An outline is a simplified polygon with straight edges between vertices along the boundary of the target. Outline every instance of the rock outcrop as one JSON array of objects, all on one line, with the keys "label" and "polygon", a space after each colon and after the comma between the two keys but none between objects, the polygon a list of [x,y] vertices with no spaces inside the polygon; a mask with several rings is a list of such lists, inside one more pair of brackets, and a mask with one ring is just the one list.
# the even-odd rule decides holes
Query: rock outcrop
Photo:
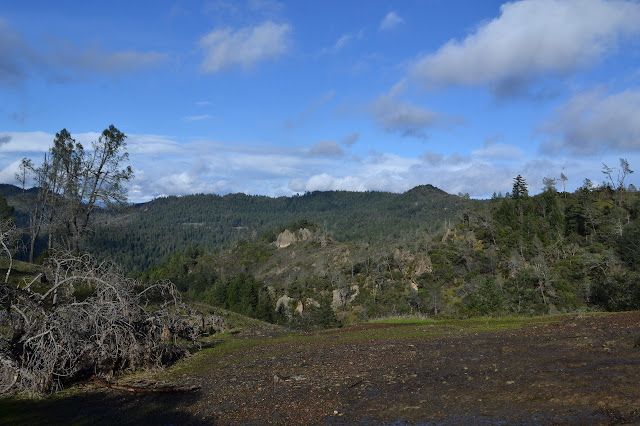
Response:
[{"label": "rock outcrop", "polygon": [[353,301],[357,297],[359,293],[359,285],[353,285],[351,286],[333,290],[332,295],[332,301],[331,306],[335,311],[339,308],[347,305]]},{"label": "rock outcrop", "polygon": [[287,229],[278,235],[274,244],[279,248],[284,248],[289,246],[299,241],[305,241],[310,239],[312,235],[311,231],[306,228],[301,228],[295,232],[295,233]]}]

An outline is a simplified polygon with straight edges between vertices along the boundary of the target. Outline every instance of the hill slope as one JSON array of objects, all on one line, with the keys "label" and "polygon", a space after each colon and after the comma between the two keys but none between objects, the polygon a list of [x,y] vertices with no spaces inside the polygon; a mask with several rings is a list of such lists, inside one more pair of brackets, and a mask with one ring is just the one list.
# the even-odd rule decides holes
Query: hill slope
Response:
[{"label": "hill slope", "polygon": [[140,271],[164,259],[166,255],[184,251],[187,246],[199,246],[208,250],[216,250],[242,239],[253,239],[266,230],[274,229],[304,218],[315,222],[334,238],[340,241],[362,241],[371,242],[392,240],[414,229],[438,228],[445,221],[458,221],[462,210],[480,201],[467,200],[446,193],[430,185],[415,188],[403,194],[380,192],[354,192],[342,191],[314,192],[299,196],[274,198],[241,194],[232,194],[224,196],[198,194],[189,196],[160,198],[147,203],[134,205],[115,217],[107,216],[100,221],[93,235],[86,240],[85,249],[94,253],[101,253],[114,259],[129,271]]}]

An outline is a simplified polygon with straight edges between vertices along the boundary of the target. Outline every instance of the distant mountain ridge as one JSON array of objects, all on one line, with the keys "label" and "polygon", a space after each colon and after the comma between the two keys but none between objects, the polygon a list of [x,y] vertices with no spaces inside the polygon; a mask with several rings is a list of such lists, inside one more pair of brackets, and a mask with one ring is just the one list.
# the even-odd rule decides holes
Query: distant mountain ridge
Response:
[{"label": "distant mountain ridge", "polygon": [[104,220],[87,242],[86,250],[108,253],[128,270],[139,271],[162,260],[166,255],[183,251],[188,245],[197,246],[210,250],[228,246],[235,241],[254,238],[267,231],[283,227],[292,222],[303,218],[313,221],[339,241],[383,241],[405,233],[412,228],[436,228],[445,222],[459,221],[461,210],[480,201],[466,200],[429,185],[423,185],[401,194],[382,192],[317,191],[289,197],[272,197],[257,195],[233,194],[222,196],[210,194],[164,197],[145,203],[134,205],[110,220]]},{"label": "distant mountain ridge", "polygon": [[[210,250],[228,246],[235,241],[254,238],[266,231],[282,228],[293,221],[307,219],[315,223],[337,240],[379,242],[394,238],[414,228],[427,229],[441,226],[445,221],[452,222],[461,220],[461,210],[483,201],[465,199],[447,193],[431,185],[421,185],[401,194],[388,192],[318,191],[287,197],[273,197],[238,193],[225,195],[207,194],[162,197],[145,203],[133,204],[116,213],[101,213],[97,215],[94,232],[85,242],[84,249],[103,257],[109,257],[120,263],[129,271],[141,271],[172,254],[183,251],[189,245]],[[17,201],[23,190],[13,185],[1,184],[0,192],[16,209],[20,218],[24,221],[24,206]],[[29,193],[37,191],[33,187]]]}]

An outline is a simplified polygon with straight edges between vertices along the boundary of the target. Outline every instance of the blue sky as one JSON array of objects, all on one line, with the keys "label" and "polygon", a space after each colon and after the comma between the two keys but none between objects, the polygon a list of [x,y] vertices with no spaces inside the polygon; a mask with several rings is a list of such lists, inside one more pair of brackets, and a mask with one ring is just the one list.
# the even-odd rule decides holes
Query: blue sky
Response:
[{"label": "blue sky", "polygon": [[[508,2],[486,0],[346,1],[173,1],[141,2],[131,1],[44,1],[4,2],[0,7],[0,182],[12,183],[21,157],[39,160],[63,127],[87,147],[111,123],[128,135],[129,160],[136,176],[129,188],[130,201],[139,202],[166,195],[239,192],[278,196],[316,190],[378,190],[402,192],[421,184],[432,184],[455,195],[461,191],[479,199],[510,190],[514,176],[523,174],[533,193],[540,192],[543,176],[558,178],[564,168],[568,191],[581,185],[584,177],[602,183],[602,163],[615,167],[621,157],[628,159],[632,170],[640,167],[640,2],[616,0],[524,0]],[[626,182],[640,184],[640,171]]]}]

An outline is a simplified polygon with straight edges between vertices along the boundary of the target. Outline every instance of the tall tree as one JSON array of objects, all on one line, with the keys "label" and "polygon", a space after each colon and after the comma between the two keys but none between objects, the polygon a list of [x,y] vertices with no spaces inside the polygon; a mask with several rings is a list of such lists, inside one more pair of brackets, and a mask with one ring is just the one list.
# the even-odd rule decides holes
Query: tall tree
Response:
[{"label": "tall tree", "polygon": [[[15,177],[20,181],[23,191],[23,195],[22,200],[24,204],[32,203],[28,209],[29,221],[29,261],[33,262],[36,241],[42,228],[46,225],[47,209],[50,203],[53,191],[49,174],[50,166],[46,155],[42,167],[36,167],[30,159],[24,157],[19,167],[20,172]],[[33,178],[38,189],[35,198],[27,197],[26,186],[29,179]]]},{"label": "tall tree", "polygon": [[528,191],[526,182],[524,178],[519,174],[514,180],[513,188],[512,192],[511,197],[515,199],[524,198],[528,197]]},{"label": "tall tree", "polygon": [[74,251],[78,251],[80,239],[89,229],[91,215],[100,204],[107,206],[124,204],[127,199],[127,189],[122,185],[134,176],[130,166],[120,170],[121,165],[129,159],[126,150],[125,135],[111,124],[92,145],[93,150],[87,153],[80,144],[76,144],[76,149],[68,153],[71,166],[71,172],[66,174],[65,201],[70,203],[67,227],[70,233],[71,242],[70,246]]},{"label": "tall tree", "polygon": [[566,197],[566,195],[565,184],[568,179],[568,178],[564,173],[565,168],[564,165],[561,173],[562,189],[562,190],[564,197],[565,199]]},{"label": "tall tree", "polygon": [[63,234],[63,244],[73,251],[78,251],[81,238],[89,231],[92,214],[99,206],[123,205],[127,199],[127,189],[122,185],[134,176],[131,167],[120,168],[128,159],[125,140],[127,136],[111,124],[92,145],[92,150],[87,150],[73,139],[68,131],[64,129],[57,133],[54,142],[41,167],[35,168],[29,159],[23,160],[23,173],[19,177],[24,185],[27,174],[33,174],[39,189],[36,204],[32,215],[34,224],[31,228],[32,247],[30,257],[33,261],[33,246],[44,221],[48,221],[49,231],[49,247],[53,247],[53,231],[61,226]]},{"label": "tall tree", "polygon": [[[546,192],[552,192],[552,193],[556,192],[556,187],[557,179],[548,177],[544,177],[543,180],[543,191]],[[564,193],[564,189],[563,187],[563,191]]]}]

